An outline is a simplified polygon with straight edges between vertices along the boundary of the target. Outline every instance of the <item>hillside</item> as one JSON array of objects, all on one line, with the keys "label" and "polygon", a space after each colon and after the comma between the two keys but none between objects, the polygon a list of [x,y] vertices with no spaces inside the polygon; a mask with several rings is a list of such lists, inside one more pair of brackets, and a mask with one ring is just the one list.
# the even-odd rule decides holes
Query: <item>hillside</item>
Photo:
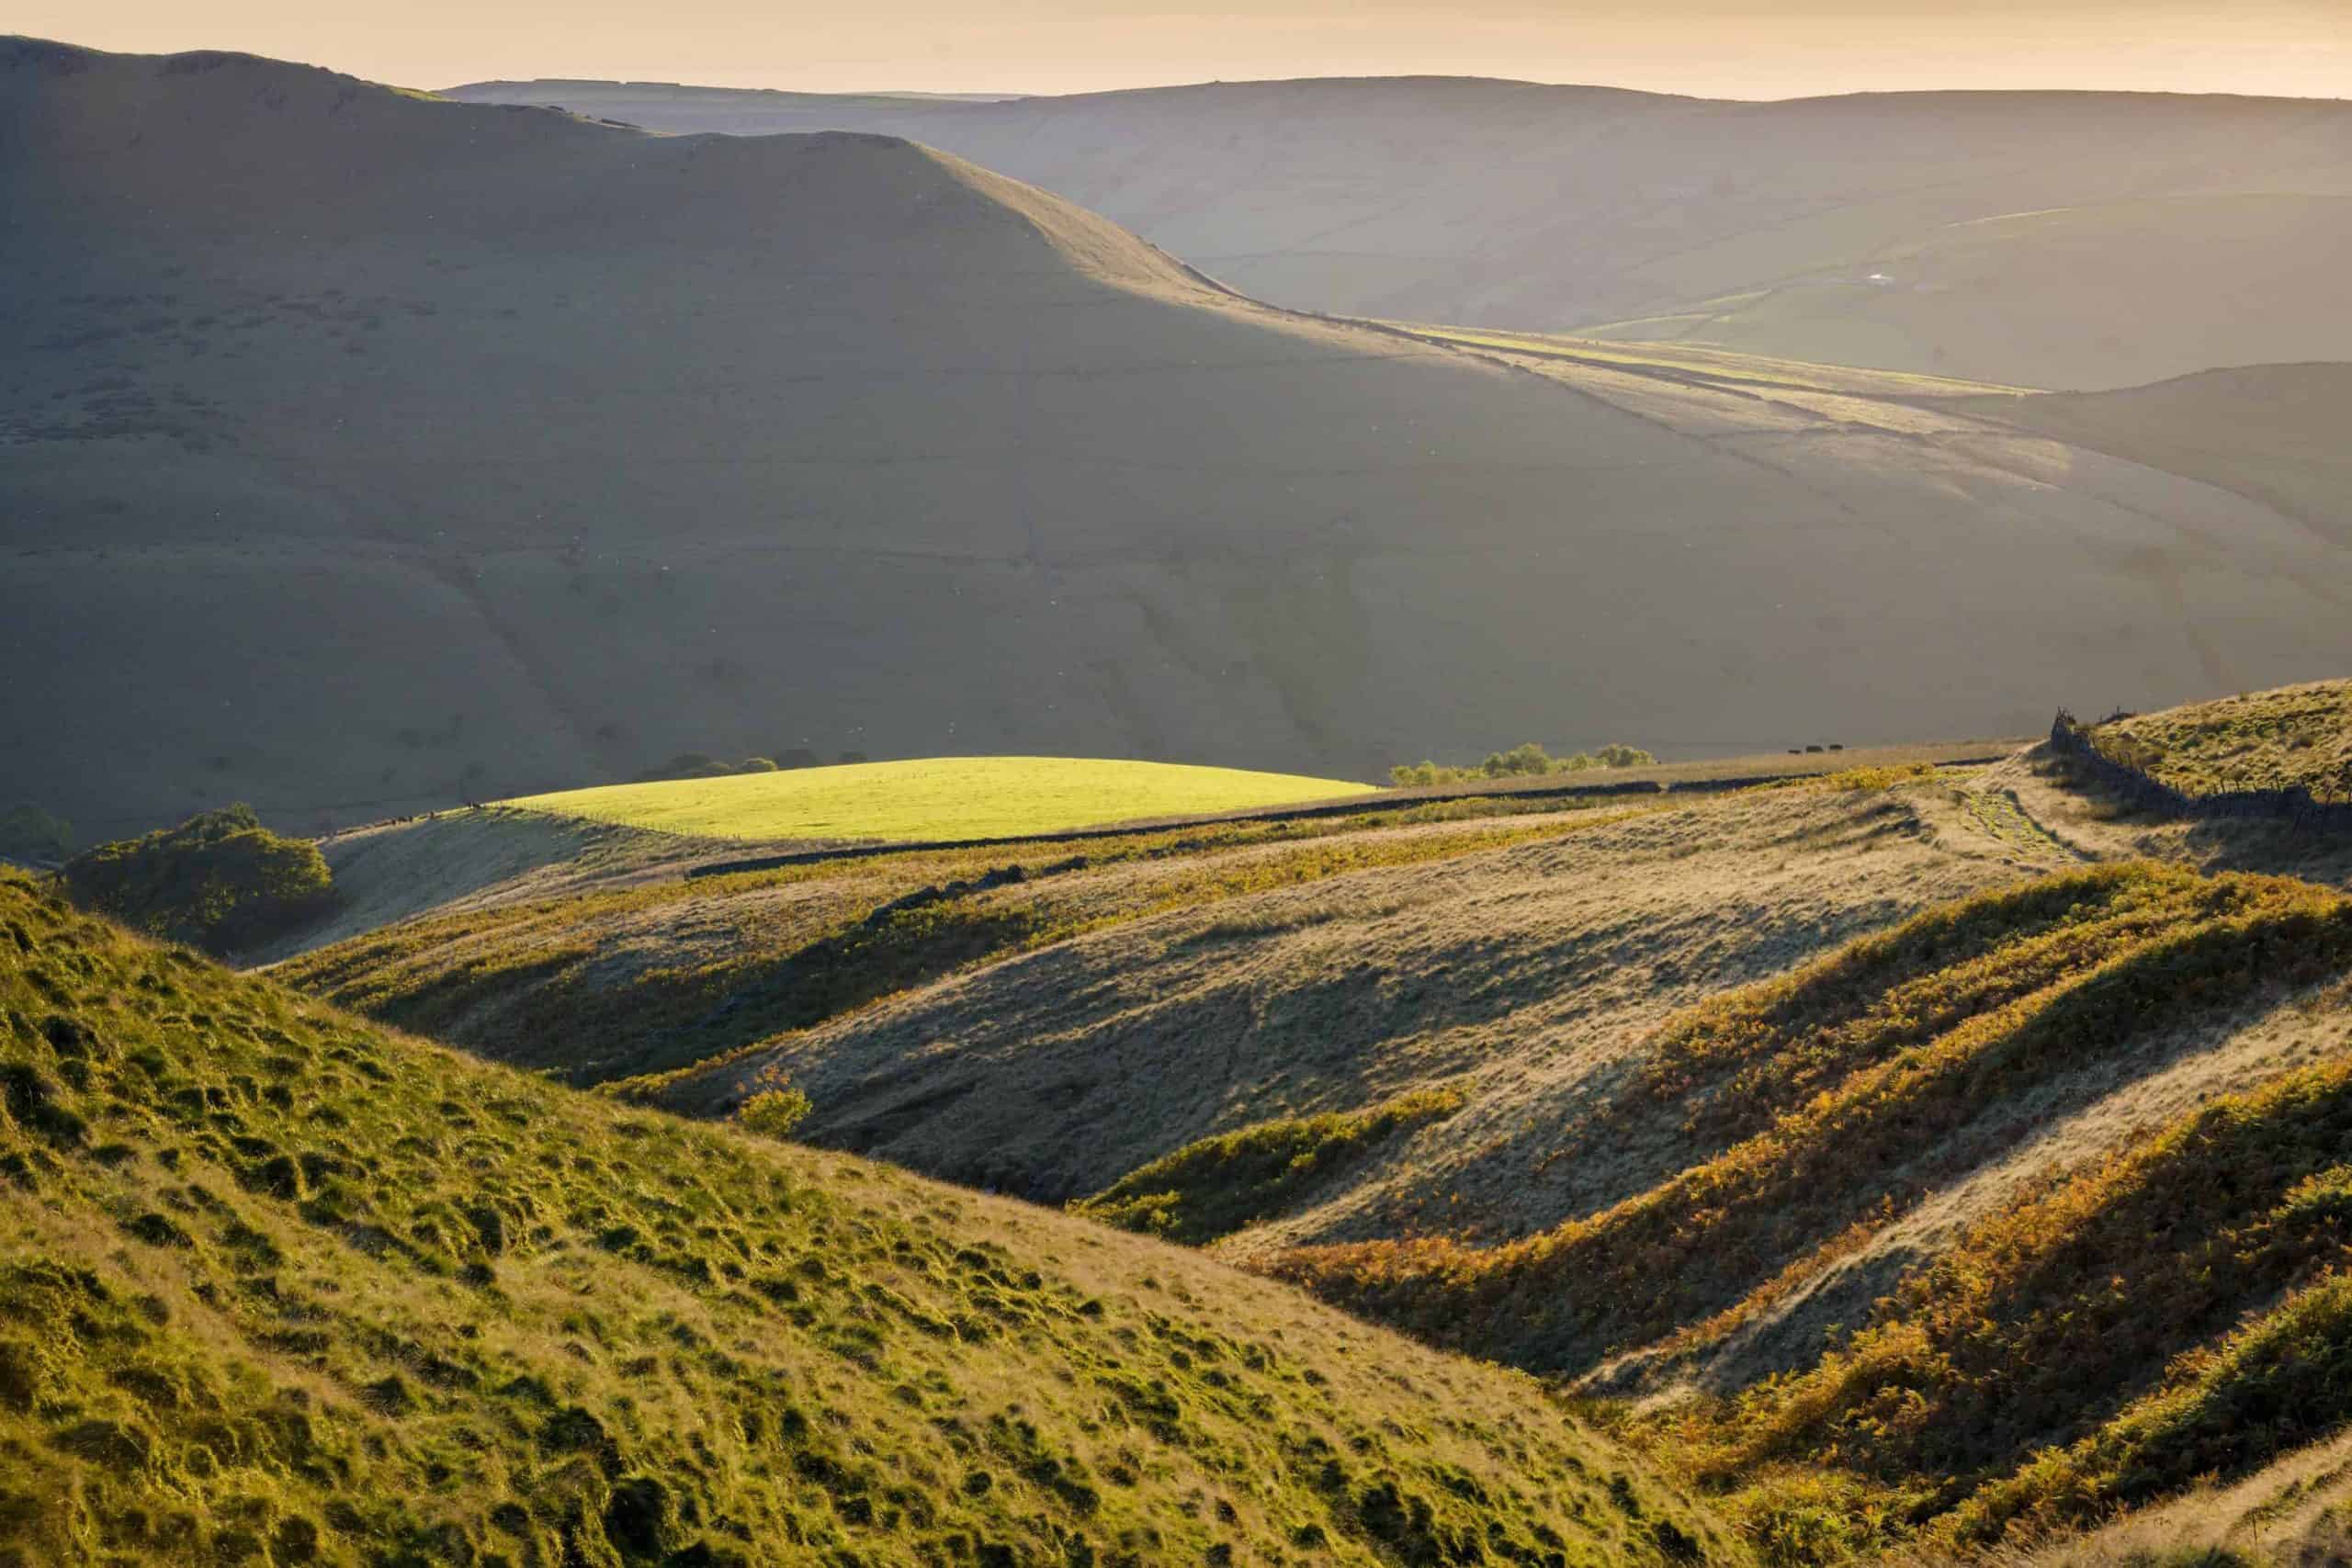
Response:
[{"label": "hillside", "polygon": [[2061,389],[2128,386],[2229,364],[2352,357],[2352,319],[2333,274],[2352,236],[2352,107],[2338,102],[2097,93],[1911,93],[1749,104],[1503,81],[1396,78],[1241,83],[960,105],[579,80],[481,83],[449,90],[468,101],[549,103],[669,131],[873,130],[913,138],[1050,189],[1125,225],[1247,293],[1289,306],[1363,316],[1689,340],[1768,355]]},{"label": "hillside", "polygon": [[1973,414],[2080,446],[2141,462],[2245,495],[2335,541],[2352,540],[2352,452],[2341,436],[2352,419],[2352,364],[2245,365],[2118,391],[2018,398],[1975,396],[1955,403]]},{"label": "hillside", "polygon": [[729,1564],[832,1562],[1682,1562],[1735,1558],[1717,1528],[1513,1375],[1432,1354],[1184,1252],[877,1168],[615,1107],[396,1036],[67,912],[13,874],[0,880],[0,1550],[23,1563],[400,1561]]},{"label": "hillside", "polygon": [[[2352,859],[2256,823],[2169,824],[2116,813],[2031,753],[1985,768],[1875,768],[1715,795],[1443,803],[1421,815],[1208,825],[1104,840],[819,863],[485,907],[339,943],[278,971],[302,987],[517,1061],[593,1079],[649,1071],[622,1095],[708,1116],[787,1077],[815,1105],[797,1136],[1195,1245],[1446,1346],[1565,1378],[1625,1436],[1711,1492],[1758,1541],[2008,1541],[2179,1496],[2198,1478],[2341,1491],[2301,1449],[2342,1422],[2335,1171],[2352,1038]],[[2233,863],[2290,867],[2340,886],[2228,869]]]},{"label": "hillside", "polygon": [[1529,737],[1566,751],[1622,739],[1669,757],[2033,728],[2046,721],[2049,670],[2122,702],[2265,685],[2352,658],[2341,543],[2212,488],[1964,417],[1804,392],[1756,398],[1626,372],[1539,378],[1473,353],[1247,305],[1085,211],[944,155],[876,136],[659,137],[536,109],[439,102],[308,69],[228,55],[119,58],[22,40],[0,45],[0,196],[49,219],[11,233],[0,409],[0,724],[42,741],[0,756],[0,801],[30,800],[104,839],[238,798],[288,831],[632,776],[676,753],[1118,755],[1361,778],[1410,755],[1470,756]]},{"label": "hillside", "polygon": [[2251,694],[2131,716],[2098,726],[2093,732],[2103,748],[2125,756],[2158,780],[2189,795],[2302,786],[2322,801],[2352,801],[2352,682],[2335,681]]}]

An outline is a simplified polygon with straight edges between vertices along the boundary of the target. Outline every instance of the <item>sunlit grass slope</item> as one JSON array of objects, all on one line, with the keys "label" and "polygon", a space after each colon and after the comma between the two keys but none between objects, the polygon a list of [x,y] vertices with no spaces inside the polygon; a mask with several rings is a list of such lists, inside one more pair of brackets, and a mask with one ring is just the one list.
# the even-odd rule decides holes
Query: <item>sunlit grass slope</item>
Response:
[{"label": "sunlit grass slope", "polygon": [[2098,727],[2100,740],[2169,785],[2193,795],[2301,785],[2322,800],[2352,800],[2352,681],[2335,681],[2283,688],[2140,715]]},{"label": "sunlit grass slope", "polygon": [[903,761],[591,788],[526,797],[506,805],[678,834],[752,840],[966,840],[1057,831],[1125,821],[1251,808],[1368,793],[1372,785],[1348,781],[1203,766],[1106,759],[975,757]]},{"label": "sunlit grass slope", "polygon": [[0,880],[0,1552],[6,1562],[629,1564],[1640,1563],[1732,1555],[1704,1519],[1512,1374],[1435,1355],[1182,1250],[888,1169],[631,1110],[378,1030],[288,991],[75,914],[13,875]]}]

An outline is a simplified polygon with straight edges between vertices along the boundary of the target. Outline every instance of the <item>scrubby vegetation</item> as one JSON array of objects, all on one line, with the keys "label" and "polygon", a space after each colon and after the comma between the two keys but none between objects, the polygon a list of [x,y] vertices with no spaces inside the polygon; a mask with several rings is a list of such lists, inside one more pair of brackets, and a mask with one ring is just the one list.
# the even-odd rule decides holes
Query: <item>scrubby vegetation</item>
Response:
[{"label": "scrubby vegetation", "polygon": [[50,863],[62,861],[71,853],[74,843],[72,824],[29,803],[21,803],[0,811],[0,855],[24,861]]},{"label": "scrubby vegetation", "polygon": [[1487,780],[1533,777],[1610,769],[1654,765],[1657,759],[1647,750],[1623,744],[1608,744],[1595,752],[1578,752],[1562,758],[1552,758],[1539,743],[1526,742],[1507,751],[1493,752],[1476,764],[1452,766],[1427,761],[1391,768],[1391,782],[1402,787]]},{"label": "scrubby vegetation", "polygon": [[2101,752],[2189,795],[2303,786],[2323,801],[2352,801],[2352,682],[2338,681],[2284,688],[2143,715],[2116,716],[2093,728],[2090,738]]},{"label": "scrubby vegetation", "polygon": [[2351,899],[2291,880],[2131,864],[2049,878],[1936,910],[1796,972],[1694,1009],[1653,1043],[1639,1086],[1589,1128],[1586,1147],[1638,1145],[1670,1131],[1700,1157],[1648,1191],[1549,1232],[1487,1247],[1441,1236],[1295,1250],[1272,1267],[1336,1300],[1435,1339],[1543,1370],[1588,1373],[1623,1351],[1702,1355],[1823,1278],[1933,1193],[2027,1138],[2071,1078],[2155,1072],[2180,1040],[2291,1000],[2337,1042],[2332,1058],[2255,1091],[2219,1100],[2001,1205],[1910,1273],[1842,1349],[1736,1398],[1688,1404],[1657,1428],[1667,1450],[1710,1486],[1733,1491],[1758,1541],[1844,1530],[1874,1540],[1923,1527],[1981,1541],[2012,1528],[2078,1524],[2212,1474],[2239,1475],[2352,1416],[2352,1289],[2347,1289],[2344,1151],[2352,1135]]},{"label": "scrubby vegetation", "polygon": [[1371,786],[1346,781],[1167,763],[1094,759],[971,757],[836,765],[819,768],[752,769],[699,759],[709,767],[670,782],[605,786],[518,799],[512,806],[667,832],[727,839],[837,840],[956,840],[1023,836],[1107,824],[1276,806],[1362,794]]},{"label": "scrubby vegetation", "polygon": [[296,928],[323,912],[333,898],[331,872],[313,843],[270,832],[246,806],[236,805],[196,816],[175,828],[95,847],[67,861],[62,874],[68,892],[82,906],[150,934],[198,946],[216,953],[232,953]]},{"label": "scrubby vegetation", "polygon": [[1072,1211],[1125,1228],[1198,1246],[1228,1235],[1278,1210],[1300,1190],[1392,1135],[1451,1116],[1465,1102],[1459,1089],[1419,1090],[1363,1110],[1264,1122],[1194,1142],[1131,1173],[1102,1192],[1070,1205]]},{"label": "scrubby vegetation", "polygon": [[1737,1556],[1705,1518],[1510,1375],[1423,1352],[1178,1249],[866,1165],[624,1108],[379,1032],[276,986],[123,934],[13,876],[0,880],[0,1555],[15,1562],[628,1564],[1340,1562],[1658,1563]]},{"label": "scrubby vegetation", "polygon": [[753,756],[731,761],[699,752],[681,752],[664,762],[640,772],[635,782],[645,783],[726,777],[747,773],[773,773],[779,770],[780,762],[771,758]]}]

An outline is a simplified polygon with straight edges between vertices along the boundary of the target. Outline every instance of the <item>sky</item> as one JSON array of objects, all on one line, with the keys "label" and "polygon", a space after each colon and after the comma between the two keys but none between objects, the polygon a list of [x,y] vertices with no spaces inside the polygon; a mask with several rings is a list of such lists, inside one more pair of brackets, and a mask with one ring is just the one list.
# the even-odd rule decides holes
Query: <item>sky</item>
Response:
[{"label": "sky", "polygon": [[231,48],[327,66],[396,85],[433,88],[488,78],[605,77],[822,91],[1050,93],[1301,75],[1473,74],[1757,99],[1876,89],[2058,87],[2352,97],[2352,0],[1274,0],[1262,4],[1170,0],[404,0],[398,6],[335,6],[296,0],[10,0],[0,6],[0,29],[129,52]]}]

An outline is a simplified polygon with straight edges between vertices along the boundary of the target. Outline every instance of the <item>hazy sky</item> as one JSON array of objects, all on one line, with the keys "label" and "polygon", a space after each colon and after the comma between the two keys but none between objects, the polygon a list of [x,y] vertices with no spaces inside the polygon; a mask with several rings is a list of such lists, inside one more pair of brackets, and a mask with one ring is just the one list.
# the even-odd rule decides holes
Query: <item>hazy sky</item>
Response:
[{"label": "hazy sky", "polygon": [[313,62],[401,85],[437,87],[486,77],[596,76],[807,89],[1065,92],[1220,79],[1436,73],[1616,85],[1712,96],[1773,97],[1878,88],[2059,86],[2352,96],[2352,0],[1279,0],[1257,6],[1199,0],[403,0],[400,5],[337,6],[312,0],[11,0],[0,8],[0,28],[133,52],[225,47]]}]

